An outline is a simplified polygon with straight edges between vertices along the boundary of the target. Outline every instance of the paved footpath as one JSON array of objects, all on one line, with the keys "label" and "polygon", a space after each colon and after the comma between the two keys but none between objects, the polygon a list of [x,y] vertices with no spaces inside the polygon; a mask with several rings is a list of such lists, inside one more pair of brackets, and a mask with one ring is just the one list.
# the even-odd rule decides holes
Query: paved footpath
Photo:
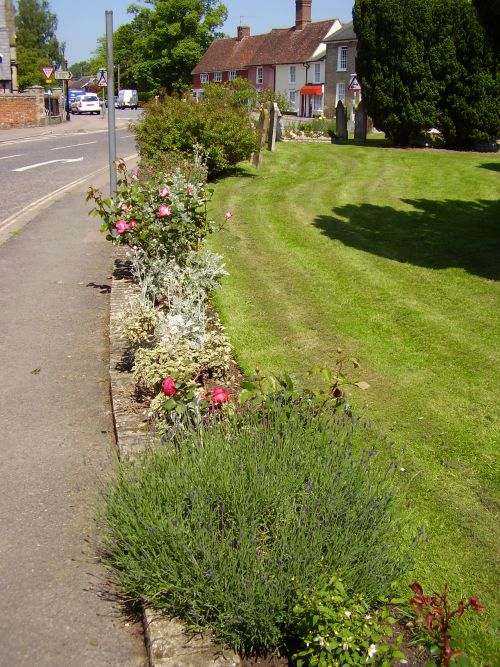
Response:
[{"label": "paved footpath", "polygon": [[147,663],[141,626],[123,615],[121,607],[106,594],[105,570],[96,560],[91,540],[95,537],[94,509],[101,485],[112,472],[116,458],[109,395],[108,358],[109,292],[112,248],[98,232],[99,222],[87,215],[88,206],[84,201],[85,186],[80,186],[40,213],[0,248],[0,667],[141,667]]}]

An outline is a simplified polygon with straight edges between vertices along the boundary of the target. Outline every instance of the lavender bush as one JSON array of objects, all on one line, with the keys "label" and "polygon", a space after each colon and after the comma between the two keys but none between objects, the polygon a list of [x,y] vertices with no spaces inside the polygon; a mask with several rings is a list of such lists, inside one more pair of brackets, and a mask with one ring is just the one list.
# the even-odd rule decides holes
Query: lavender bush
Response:
[{"label": "lavender bush", "polygon": [[104,554],[119,583],[134,604],[145,602],[186,620],[192,628],[213,629],[222,642],[240,651],[267,652],[279,650],[290,633],[297,591],[311,590],[322,571],[341,572],[347,588],[373,601],[407,568],[412,548],[407,511],[398,491],[399,463],[388,461],[386,447],[365,424],[349,416],[314,415],[300,404],[291,408],[278,401],[267,410],[265,419],[257,412],[238,414],[197,433],[188,431],[178,440],[175,448],[152,448],[138,464],[122,464],[104,509],[105,534],[103,544]]}]

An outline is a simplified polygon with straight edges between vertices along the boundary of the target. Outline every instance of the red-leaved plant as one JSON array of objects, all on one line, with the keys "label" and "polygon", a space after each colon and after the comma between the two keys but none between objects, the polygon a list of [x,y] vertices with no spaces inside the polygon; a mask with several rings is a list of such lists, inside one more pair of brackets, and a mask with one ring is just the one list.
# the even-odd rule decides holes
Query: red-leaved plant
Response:
[{"label": "red-leaved plant", "polygon": [[466,610],[483,611],[484,607],[479,602],[478,597],[470,597],[466,600],[459,599],[454,610],[448,598],[448,582],[445,583],[443,593],[434,593],[430,596],[424,595],[423,588],[419,583],[415,582],[409,586],[415,594],[410,600],[410,604],[415,608],[417,615],[417,620],[436,643],[440,650],[442,667],[448,667],[452,659],[459,656],[462,652],[452,649],[450,642],[450,626],[453,620],[461,617]]}]

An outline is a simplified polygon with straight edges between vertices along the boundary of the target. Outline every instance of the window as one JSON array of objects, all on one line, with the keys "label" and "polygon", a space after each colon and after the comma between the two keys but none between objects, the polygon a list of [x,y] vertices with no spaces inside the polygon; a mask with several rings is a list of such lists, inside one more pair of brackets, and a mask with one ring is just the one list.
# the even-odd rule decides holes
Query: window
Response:
[{"label": "window", "polygon": [[336,105],[340,100],[344,105],[345,103],[345,83],[343,82],[338,82],[336,88]]},{"label": "window", "polygon": [[297,66],[293,65],[289,67],[289,83],[295,83],[296,81],[296,67]]},{"label": "window", "polygon": [[263,67],[257,67],[256,74],[256,85],[263,84]]},{"label": "window", "polygon": [[217,82],[222,82],[222,72],[219,71],[217,72],[218,71],[214,72],[214,81]]},{"label": "window", "polygon": [[314,66],[314,83],[321,83],[321,63],[315,63]]},{"label": "window", "polygon": [[289,105],[291,110],[295,110],[297,105],[296,92],[296,90],[290,90],[288,91]]},{"label": "window", "polygon": [[208,83],[209,81],[209,75],[206,73],[202,73],[200,76],[200,83]]},{"label": "window", "polygon": [[338,60],[337,71],[346,71],[347,69],[347,47],[343,46],[338,48]]},{"label": "window", "polygon": [[229,70],[228,74],[228,78],[229,80],[230,81],[234,80],[237,76],[236,70]]},{"label": "window", "polygon": [[317,96],[313,96],[312,99],[313,107],[313,111],[323,111],[323,95],[319,95]]}]

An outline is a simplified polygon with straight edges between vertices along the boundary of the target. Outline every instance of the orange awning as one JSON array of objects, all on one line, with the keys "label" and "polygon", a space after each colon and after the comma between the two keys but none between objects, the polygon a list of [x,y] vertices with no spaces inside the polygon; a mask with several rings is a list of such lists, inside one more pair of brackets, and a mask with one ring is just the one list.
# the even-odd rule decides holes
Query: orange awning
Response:
[{"label": "orange awning", "polygon": [[321,96],[323,93],[322,85],[318,85],[306,84],[300,90],[300,94],[302,95],[306,95]]}]

